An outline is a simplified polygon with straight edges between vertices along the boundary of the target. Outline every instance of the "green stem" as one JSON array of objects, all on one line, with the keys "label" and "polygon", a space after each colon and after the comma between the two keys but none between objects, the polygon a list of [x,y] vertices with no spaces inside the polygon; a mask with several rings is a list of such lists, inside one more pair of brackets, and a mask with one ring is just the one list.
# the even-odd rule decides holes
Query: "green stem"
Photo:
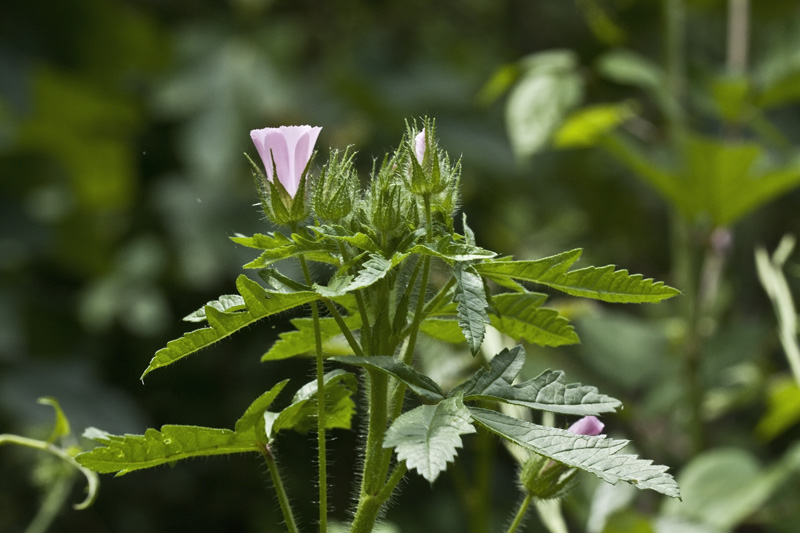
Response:
[{"label": "green stem", "polygon": [[298,529],[295,520],[282,480],[275,458],[272,451],[267,444],[262,448],[262,454],[268,467],[272,480],[276,490],[281,510],[289,533],[298,533]]},{"label": "green stem", "polygon": [[[371,353],[371,331],[368,313],[364,301],[363,296],[360,290],[355,291],[355,296],[361,319],[361,347],[365,353]],[[344,243],[340,241],[339,244],[340,252],[345,263],[348,263],[351,259]],[[351,274],[355,276],[355,271],[351,268]]]},{"label": "green stem", "polygon": [[475,482],[471,492],[473,496],[470,509],[471,522],[470,529],[473,533],[487,533],[490,529],[490,488],[493,460],[495,456],[495,442],[491,433],[483,428],[479,428],[477,439],[477,461],[475,473]]},{"label": "green stem", "polygon": [[522,501],[514,519],[512,523],[508,528],[507,533],[514,533],[517,529],[522,523],[532,499],[532,496],[529,492]]},{"label": "green stem", "polygon": [[65,450],[49,442],[28,438],[12,434],[0,434],[0,445],[9,444],[15,444],[48,452],[58,457],[78,470],[83,474],[87,481],[88,486],[87,495],[84,501],[74,506],[75,510],[82,510],[87,508],[93,503],[99,489],[99,477],[95,472],[81,465]]},{"label": "green stem", "polygon": [[350,533],[371,533],[382,506],[388,500],[407,471],[407,467],[405,462],[396,465],[394,470],[384,486],[377,495],[362,497],[363,504],[360,503],[351,526]]},{"label": "green stem", "polygon": [[345,322],[343,318],[331,300],[324,298],[322,300],[329,312],[336,322],[356,356],[364,356],[364,353],[355,338],[352,332]]},{"label": "green stem", "polygon": [[381,471],[381,465],[384,452],[382,447],[387,424],[388,405],[387,401],[388,378],[386,374],[376,371],[368,371],[370,386],[369,418],[364,467],[361,491],[361,496],[376,496],[386,478]]},{"label": "green stem", "polygon": [[[326,421],[324,379],[324,370],[321,335],[319,320],[319,308],[317,302],[313,302],[311,306],[315,338],[317,397],[318,457],[319,497],[319,527],[320,533],[326,533],[327,529],[327,472],[326,449]],[[305,258],[301,254],[299,258],[302,270],[307,284],[312,285],[312,278]]]}]

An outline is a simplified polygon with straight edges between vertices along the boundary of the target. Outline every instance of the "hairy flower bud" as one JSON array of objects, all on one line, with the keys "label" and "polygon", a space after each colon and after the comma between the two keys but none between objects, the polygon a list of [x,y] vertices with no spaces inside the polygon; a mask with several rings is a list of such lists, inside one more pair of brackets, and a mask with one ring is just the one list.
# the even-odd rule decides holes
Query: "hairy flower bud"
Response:
[{"label": "hairy flower bud", "polygon": [[359,193],[359,181],[353,166],[353,158],[355,154],[350,152],[349,148],[340,156],[338,151],[332,150],[328,162],[323,168],[319,178],[314,188],[314,211],[320,219],[333,222],[339,222],[351,215]]}]

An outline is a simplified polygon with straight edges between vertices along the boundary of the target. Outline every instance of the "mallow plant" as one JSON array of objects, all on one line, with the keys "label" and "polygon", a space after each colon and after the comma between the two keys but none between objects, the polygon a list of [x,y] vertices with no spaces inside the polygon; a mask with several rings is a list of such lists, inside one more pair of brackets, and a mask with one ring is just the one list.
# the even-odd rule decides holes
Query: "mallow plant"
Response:
[{"label": "mallow plant", "polygon": [[[531,455],[520,471],[521,504],[508,529],[513,532],[520,525],[531,501],[559,497],[569,490],[581,469],[613,485],[622,481],[678,499],[679,488],[665,467],[623,452],[628,442],[605,437],[597,416],[615,412],[621,403],[591,386],[568,382],[563,371],[549,370],[522,382],[518,378],[527,355],[522,344],[480,360],[476,371],[457,384],[444,387],[420,369],[423,357],[421,335],[462,346],[477,355],[489,326],[519,342],[546,347],[576,343],[580,340],[567,318],[545,305],[548,297],[540,288],[611,303],[654,303],[679,294],[675,288],[610,266],[574,268],[582,253],[579,248],[543,258],[519,260],[479,247],[464,215],[457,217],[461,165],[438,146],[434,120],[411,123],[397,149],[375,162],[365,190],[355,168],[353,150],[333,150],[317,173],[311,159],[321,128],[293,125],[250,132],[263,167],[251,161],[263,213],[279,230],[250,236],[235,235],[232,240],[255,251],[235,284],[237,293],[219,296],[184,319],[202,325],[158,350],[140,377],[165,368],[253,324],[298,307],[311,315],[291,320],[294,330],[285,332],[261,355],[261,363],[313,354],[316,376],[309,383],[291,383],[287,378],[256,397],[230,429],[175,424],[146,430],[143,435],[112,435],[92,427],[84,434],[99,445],[74,457],[83,468],[120,475],[193,457],[247,453],[263,455],[288,531],[297,532],[302,524],[294,513],[277,463],[280,438],[288,432],[317,433],[319,513],[313,520],[323,533],[328,527],[326,440],[331,432],[352,429],[358,393],[364,398],[363,443],[349,531],[370,532],[404,476],[419,475],[433,484],[457,457],[464,439],[477,432],[493,434],[527,450]],[[567,429],[537,424],[503,412],[503,404],[559,415],[575,423]],[[276,268],[280,261],[298,261],[302,276],[295,279]]]}]

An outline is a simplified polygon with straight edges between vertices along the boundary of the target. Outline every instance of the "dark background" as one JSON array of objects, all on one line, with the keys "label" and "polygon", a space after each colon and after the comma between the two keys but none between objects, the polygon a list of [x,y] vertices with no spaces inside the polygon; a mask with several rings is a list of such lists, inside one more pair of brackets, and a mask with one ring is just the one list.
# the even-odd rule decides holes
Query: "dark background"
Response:
[{"label": "dark background", "polygon": [[[675,284],[669,229],[671,211],[661,197],[598,149],[545,150],[529,158],[514,156],[506,133],[503,95],[488,102],[481,90],[498,70],[538,51],[572,49],[579,58],[587,103],[637,99],[640,114],[658,129],[664,120],[640,91],[602,79],[590,66],[614,46],[625,46],[659,63],[664,63],[664,2],[649,0],[445,0],[441,1],[97,0],[6,2],[0,16],[0,432],[46,437],[52,414],[35,398],[54,395],[61,403],[77,435],[90,425],[115,433],[136,433],[168,423],[230,427],[252,399],[285,376],[304,382],[313,372],[307,359],[259,364],[259,357],[288,322],[289,314],[249,329],[141,382],[138,378],[154,352],[189,329],[179,319],[218,295],[233,292],[235,279],[253,252],[234,245],[227,237],[271,230],[259,212],[244,152],[254,155],[249,129],[286,124],[320,125],[318,165],[330,147],[355,146],[365,176],[374,160],[399,143],[407,117],[435,116],[441,145],[464,163],[462,205],[482,247],[530,259],[580,246],[586,250],[581,265],[615,264]],[[705,390],[723,395],[723,409],[708,418],[708,449],[736,446],[762,465],[774,464],[800,436],[796,427],[766,442],[752,430],[765,413],[770,382],[785,374],[787,365],[774,331],[775,317],[754,273],[753,247],[762,242],[771,250],[786,231],[800,234],[800,193],[795,189],[736,223],[719,306],[718,328],[709,345],[716,358],[703,369]],[[531,349],[532,368],[564,368],[571,379],[593,384],[627,404],[623,414],[605,419],[611,434],[632,439],[642,454],[681,471],[694,455],[686,441],[673,332],[681,327],[678,304],[645,307],[597,306],[575,311],[583,347],[559,350]],[[281,531],[278,509],[266,470],[257,457],[234,456],[189,462],[117,478],[103,476],[99,500],[88,512],[65,507],[52,531]],[[686,0],[686,69],[690,91],[702,91],[707,78],[725,71],[727,1]],[[22,531],[36,512],[48,467],[32,450],[0,447],[0,531]],[[406,531],[467,531],[468,526],[449,477],[431,486],[413,475],[386,517]],[[306,528],[314,522],[314,436],[286,435],[278,448],[291,494]],[[767,60],[777,39],[800,32],[800,10],[795,0],[751,2],[751,61]],[[359,434],[339,430],[330,447],[333,517],[346,521]],[[797,475],[746,521],[743,531],[777,530],[799,522]],[[491,492],[496,530],[505,522],[517,499],[514,461],[500,449]],[[795,150],[800,139],[800,106],[790,102],[766,114]],[[594,484],[589,480],[564,503],[571,527],[583,531]],[[692,128],[718,135],[720,124],[686,100]],[[661,500],[651,493],[629,506],[637,520],[658,516]],[[755,379],[730,382],[730,368],[756,372]],[[67,501],[80,501],[81,479]],[[790,281],[799,295],[796,271]]]}]

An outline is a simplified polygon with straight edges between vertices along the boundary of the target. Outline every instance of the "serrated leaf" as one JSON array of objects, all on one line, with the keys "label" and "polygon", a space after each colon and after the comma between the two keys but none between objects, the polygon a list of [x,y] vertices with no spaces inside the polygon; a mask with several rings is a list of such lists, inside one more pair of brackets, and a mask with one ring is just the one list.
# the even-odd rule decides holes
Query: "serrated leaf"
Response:
[{"label": "serrated leaf", "polygon": [[70,435],[71,431],[69,422],[58,401],[52,397],[42,397],[37,400],[37,403],[44,405],[50,405],[54,410],[55,418],[52,432],[47,442],[51,444],[60,438]]},{"label": "serrated leaf", "polygon": [[83,436],[97,442],[102,445],[75,457],[78,463],[99,473],[117,472],[119,476],[132,471],[156,466],[187,458],[250,452],[261,452],[266,439],[263,422],[263,414],[287,384],[289,379],[280,382],[254,400],[237,421],[234,430],[184,425],[163,425],[160,431],[150,428],[142,435],[129,435],[117,436],[95,428],[87,428]]},{"label": "serrated leaf", "polygon": [[614,270],[614,265],[609,265],[602,267],[587,267],[547,279],[540,280],[539,283],[549,286],[571,295],[595,299],[607,302],[618,303],[653,303],[679,295],[680,291],[650,278],[646,279],[640,274],[628,274],[627,270]]},{"label": "serrated leaf", "polygon": [[248,432],[254,432],[254,436],[259,442],[266,443],[266,437],[263,425],[263,413],[267,410],[290,380],[286,379],[277,384],[254,400],[241,417],[236,422],[234,431],[238,434],[242,435]]},{"label": "serrated leaf", "polygon": [[449,394],[463,394],[464,401],[477,400],[493,400],[556,413],[584,416],[616,411],[622,403],[613,398],[600,394],[596,388],[575,383],[567,384],[564,373],[560,371],[545,371],[533,379],[514,385],[513,382],[521,370],[525,360],[525,351],[520,345],[510,350],[505,349],[493,358],[488,369],[478,369],[472,377]]},{"label": "serrated leaf", "polygon": [[207,320],[205,308],[209,306],[214,308],[219,311],[224,312],[233,312],[244,311],[246,308],[244,299],[241,295],[236,294],[232,295],[222,295],[216,300],[209,301],[202,307],[183,318],[183,321],[194,322],[203,322]]},{"label": "serrated leaf", "polygon": [[[268,411],[264,412],[265,430],[268,439],[272,441],[278,432],[284,430],[293,430],[303,434],[317,427],[318,401],[317,381],[313,380],[302,387],[295,395],[290,405],[278,413]],[[325,424],[325,429],[340,428],[349,429],[351,425],[351,418],[355,411],[355,404],[352,398],[357,389],[357,376],[340,369],[325,373],[324,379],[325,393],[325,409],[326,413]]]},{"label": "serrated leaf", "polygon": [[237,288],[245,301],[246,311],[222,312],[212,307],[205,307],[209,327],[204,328],[186,333],[180,338],[169,342],[166,347],[156,352],[149,365],[142,375],[141,379],[154,370],[167,366],[224,338],[256,321],[312,301],[320,297],[316,293],[308,291],[292,293],[276,293],[266,291],[262,286],[241,274],[236,282]]},{"label": "serrated leaf", "polygon": [[491,259],[497,255],[496,253],[486,250],[468,242],[454,242],[450,236],[446,236],[434,243],[430,244],[418,244],[412,247],[407,253],[412,253],[436,257],[450,264],[462,262],[485,260]]},{"label": "serrated leaf", "polygon": [[542,346],[550,346],[554,347],[578,343],[580,339],[567,319],[560,315],[557,310],[539,307],[544,303],[547,296],[535,293],[523,292],[525,293],[507,293],[494,296],[492,300],[493,305],[490,314],[491,324],[499,331],[516,340],[522,340]]},{"label": "serrated leaf", "polygon": [[473,355],[477,353],[484,338],[486,325],[490,322],[487,312],[488,304],[483,279],[477,273],[473,267],[458,263],[454,271],[456,282],[456,287],[454,299],[457,303],[457,313],[458,321],[468,345]]},{"label": "serrated leaf", "polygon": [[373,253],[368,260],[363,263],[359,269],[354,280],[349,276],[334,277],[334,280],[327,286],[314,285],[315,290],[324,297],[331,298],[343,295],[347,293],[367,287],[375,283],[386,276],[392,268],[398,264],[403,259],[399,255],[391,261],[387,260],[381,256]]},{"label": "serrated leaf", "polygon": [[383,446],[385,448],[394,448],[399,461],[405,461],[408,468],[417,470],[424,478],[433,483],[441,472],[447,469],[447,463],[454,460],[458,448],[462,447],[461,435],[472,433],[476,431],[470,420],[470,414],[461,401],[460,397],[455,396],[444,400],[436,405],[422,405],[399,416],[387,431]]},{"label": "serrated leaf", "polygon": [[[161,430],[149,429],[142,435],[127,435],[121,436],[105,435],[105,439],[100,441],[105,445],[75,456],[78,463],[99,473],[110,473],[115,472],[120,476],[136,470],[153,467],[187,458],[260,451],[259,444],[251,435],[238,434],[228,429],[219,429],[195,426],[173,425],[164,425]],[[99,435],[93,434],[96,440]]]},{"label": "serrated leaf", "polygon": [[536,260],[522,261],[490,261],[474,265],[478,273],[500,283],[506,279],[511,278],[527,281],[537,282],[543,278],[555,277],[566,272],[572,264],[578,260],[583,252],[580,248]]},{"label": "serrated leaf", "polygon": [[609,483],[614,484],[624,481],[642,489],[650,489],[674,498],[680,498],[679,488],[673,477],[666,472],[668,467],[660,465],[653,465],[652,461],[640,459],[635,455],[618,453],[627,445],[628,441],[611,439],[601,436],[577,435],[565,430],[541,426],[493,411],[477,407],[468,407],[474,421],[499,436],[536,453],[569,466],[589,472]]},{"label": "serrated leaf", "polygon": [[380,253],[380,248],[371,237],[363,233],[357,232],[352,232],[343,226],[337,225],[324,225],[322,226],[309,226],[308,228],[323,238],[329,238],[338,241],[344,242],[361,250],[374,253]]},{"label": "serrated leaf", "polygon": [[662,282],[655,282],[651,279],[645,279],[639,274],[630,274],[625,270],[614,270],[613,264],[602,267],[588,267],[570,272],[566,271],[581,256],[581,249],[571,251],[534,261],[494,261],[475,265],[476,271],[490,279],[501,278],[511,278],[546,285],[571,295],[601,300],[616,303],[634,303],[657,302],[674,296],[681,293],[677,289],[667,286]]},{"label": "serrated leaf", "polygon": [[[297,318],[290,321],[297,330],[281,333],[278,339],[266,353],[262,356],[261,361],[279,360],[301,355],[311,354],[315,352],[314,324],[312,318]],[[319,318],[319,328],[323,346],[323,356],[338,355],[347,355],[352,354],[352,350],[346,342],[342,343],[334,342],[342,334],[335,320],[329,317]],[[352,330],[358,329],[361,325],[360,315],[350,315],[343,318],[346,325]]]},{"label": "serrated leaf", "polygon": [[445,397],[441,389],[432,379],[392,356],[372,356],[366,357],[349,356],[345,357],[334,357],[330,359],[340,363],[374,369],[385,373],[398,379],[406,384],[417,394],[427,401],[432,402],[439,402]]},{"label": "serrated leaf", "polygon": [[334,264],[339,264],[339,258],[334,254],[338,251],[333,244],[324,240],[307,238],[299,234],[292,234],[290,238],[278,232],[274,232],[270,235],[257,234],[251,237],[239,236],[230,238],[235,242],[242,245],[263,250],[262,254],[254,260],[246,264],[243,268],[254,269],[263,268],[282,260],[301,255],[310,260]]}]

